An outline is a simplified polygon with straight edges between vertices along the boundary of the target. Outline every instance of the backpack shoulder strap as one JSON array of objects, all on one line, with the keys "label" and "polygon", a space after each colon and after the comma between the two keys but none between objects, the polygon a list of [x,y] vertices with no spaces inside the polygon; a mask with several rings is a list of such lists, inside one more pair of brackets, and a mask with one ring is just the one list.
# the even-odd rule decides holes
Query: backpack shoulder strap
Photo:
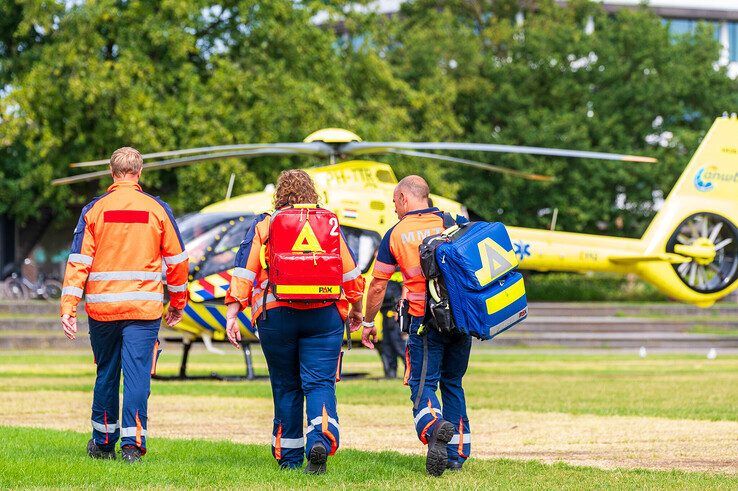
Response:
[{"label": "backpack shoulder strap", "polygon": [[444,229],[447,229],[457,224],[455,219],[451,214],[447,212],[443,212],[442,215]]}]

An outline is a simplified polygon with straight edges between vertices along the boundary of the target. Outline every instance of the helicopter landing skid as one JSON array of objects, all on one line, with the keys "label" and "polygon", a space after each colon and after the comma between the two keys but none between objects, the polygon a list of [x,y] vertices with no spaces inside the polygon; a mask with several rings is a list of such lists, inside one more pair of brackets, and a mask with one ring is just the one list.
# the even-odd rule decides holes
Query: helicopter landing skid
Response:
[{"label": "helicopter landing skid", "polygon": [[268,378],[268,376],[261,375],[257,376],[254,371],[252,354],[250,344],[246,343],[242,343],[246,370],[245,376],[231,375],[233,376],[221,375],[213,371],[208,375],[187,375],[187,365],[190,351],[195,341],[190,339],[172,338],[165,341],[182,342],[183,349],[179,372],[177,375],[152,375],[152,379],[168,381],[175,380],[206,380],[237,381],[252,380]]},{"label": "helicopter landing skid", "polygon": [[[240,381],[248,381],[268,378],[268,375],[256,375],[253,366],[253,358],[250,343],[242,343],[246,372],[245,376],[233,375],[221,375],[216,372],[212,372],[208,375],[187,375],[187,365],[190,351],[193,345],[197,341],[192,339],[172,338],[165,338],[166,341],[182,343],[183,349],[179,372],[177,375],[152,375],[152,379],[158,380],[169,381],[198,380],[216,380],[229,382]],[[356,379],[368,377],[369,372],[343,372],[340,379]]]}]

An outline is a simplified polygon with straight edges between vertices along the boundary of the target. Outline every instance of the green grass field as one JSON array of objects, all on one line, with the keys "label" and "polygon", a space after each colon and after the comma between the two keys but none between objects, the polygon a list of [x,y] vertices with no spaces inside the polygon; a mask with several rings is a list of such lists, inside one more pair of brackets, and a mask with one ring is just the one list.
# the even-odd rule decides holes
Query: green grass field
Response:
[{"label": "green grass field", "polygon": [[[465,380],[469,393],[469,407],[580,414],[658,416],[658,417],[738,421],[738,356],[720,356],[714,361],[699,355],[658,355],[640,359],[636,355],[610,354],[577,354],[535,353],[509,354],[477,349]],[[45,355],[4,353],[0,359],[0,390],[45,391],[92,391],[95,369],[90,353],[70,353],[58,352]],[[365,350],[353,350],[345,355],[344,372],[368,372],[371,378],[359,381],[349,380],[344,384],[338,384],[338,398],[344,404],[364,404],[381,399],[389,405],[404,405],[408,397],[407,388],[398,382],[378,379],[381,370],[376,355]],[[263,398],[271,399],[271,390],[267,378],[247,383],[231,383],[206,380],[155,382],[154,394]],[[242,357],[228,348],[226,356],[198,353],[191,358],[189,375],[205,375],[213,371],[233,375],[243,374]],[[179,358],[176,345],[162,353],[158,372],[162,375],[176,374]],[[257,350],[255,361],[257,374],[267,375],[265,360]]]},{"label": "green grass field", "polygon": [[227,442],[159,440],[141,465],[131,466],[119,461],[94,461],[84,456],[80,451],[89,436],[78,433],[4,427],[4,443],[0,447],[0,487],[85,487],[116,488],[145,487],[164,488],[177,487],[218,489],[243,487],[277,489],[291,488],[342,489],[414,489],[428,487],[467,489],[495,488],[506,489],[585,489],[597,488],[660,489],[735,489],[738,485],[738,478],[713,474],[632,470],[607,471],[561,464],[547,465],[534,462],[474,460],[459,474],[446,474],[438,480],[425,476],[423,459],[391,452],[376,452],[342,451],[329,461],[329,473],[324,476],[306,476],[300,471],[278,471],[266,445],[239,445]]},{"label": "green grass field", "polygon": [[[490,448],[512,442],[532,451],[515,458],[476,458],[468,462],[463,472],[434,480],[423,475],[424,460],[408,420],[408,389],[399,381],[380,380],[380,368],[375,354],[356,349],[345,356],[344,371],[369,373],[367,378],[347,379],[338,385],[339,410],[349,415],[387,406],[387,414],[398,414],[397,431],[415,454],[342,449],[329,462],[329,474],[324,477],[305,476],[298,472],[280,472],[270,454],[266,437],[261,444],[187,438],[179,439],[153,437],[144,464],[133,467],[117,462],[94,462],[83,454],[88,433],[63,428],[84,428],[89,418],[87,402],[71,415],[63,397],[88,400],[94,379],[94,365],[88,351],[1,353],[0,362],[0,406],[3,443],[0,447],[0,488],[27,487],[98,487],[303,488],[307,487],[334,488],[395,489],[419,486],[462,488],[550,489],[616,488],[643,489],[704,488],[738,489],[738,475],[726,470],[738,457],[731,454],[736,445],[704,447],[713,453],[695,458],[714,459],[716,471],[691,472],[681,457],[675,455],[674,470],[646,470],[653,448],[637,449],[643,441],[661,437],[672,446],[674,438],[662,435],[669,419],[693,421],[696,429],[717,425],[738,428],[738,356],[719,356],[715,361],[692,355],[659,355],[641,359],[635,354],[571,354],[529,351],[508,352],[475,348],[465,385],[471,414],[510,417],[550,419],[552,424],[568,415],[587,419],[596,428],[622,417],[635,417],[642,424],[662,425],[653,435],[633,435],[633,441],[612,440],[625,454],[643,454],[609,469],[532,461],[525,455],[539,455],[544,461],[569,460],[566,452],[578,453],[571,445],[559,453],[552,452],[544,440],[516,441],[516,434],[495,440],[495,431],[480,427],[484,422],[472,420],[472,428],[491,435]],[[221,403],[226,407],[246,401],[268,419],[271,395],[267,379],[249,382],[189,381],[153,381],[152,402],[163,399],[185,403],[183,418],[188,419],[186,405]],[[234,350],[223,357],[196,351],[191,358],[190,374],[207,374],[214,370],[228,375],[242,372],[242,357]],[[176,346],[170,346],[160,361],[159,374],[176,374],[179,359]],[[585,434],[574,438],[584,456],[610,437]],[[46,416],[38,416],[59,400],[59,416],[79,423],[49,422],[50,429],[20,427],[25,426],[46,426]],[[265,362],[257,350],[256,367],[259,374],[266,375]],[[670,469],[668,458],[654,463],[658,469]],[[344,433],[372,430],[349,426]],[[494,456],[505,456],[505,448],[495,449]],[[233,415],[237,421],[248,415]],[[474,443],[479,454],[482,443]]]}]

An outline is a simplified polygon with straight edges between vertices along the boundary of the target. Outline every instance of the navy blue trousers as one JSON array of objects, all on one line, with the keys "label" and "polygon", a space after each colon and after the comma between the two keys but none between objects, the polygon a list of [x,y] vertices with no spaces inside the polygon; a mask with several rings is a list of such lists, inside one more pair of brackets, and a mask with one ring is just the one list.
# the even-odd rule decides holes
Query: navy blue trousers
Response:
[{"label": "navy blue trousers", "polygon": [[[441,420],[449,421],[455,428],[455,433],[447,447],[449,460],[464,462],[469,457],[471,449],[471,437],[462,380],[468,366],[471,347],[471,336],[462,334],[445,335],[432,328],[428,329],[426,336],[419,336],[417,332],[423,318],[412,317],[407,348],[410,362],[407,382],[411,389],[411,401],[415,402],[419,389],[423,359],[423,337],[426,337],[428,354],[426,378],[418,407],[413,409],[413,414],[416,431],[420,440],[425,444]],[[442,407],[435,394],[440,384]]]},{"label": "navy blue trousers", "polygon": [[[332,455],[338,447],[340,430],[337,413],[335,387],[341,352],[344,324],[335,305],[307,310],[279,307],[268,310],[266,318],[258,320],[258,333],[269,370],[274,402],[274,421],[272,435],[272,453],[283,467],[296,467],[302,465],[304,456],[316,443],[321,442]],[[308,424],[305,437],[303,437],[303,414],[305,400]]]},{"label": "navy blue trousers", "polygon": [[[92,435],[96,444],[107,451],[113,449],[117,441],[121,439],[121,445],[137,445],[145,454],[147,430],[147,403],[150,392],[151,375],[154,371],[159,352],[157,338],[161,320],[133,320],[102,322],[89,318],[90,339],[97,369],[92,408]],[[119,421],[119,398],[121,370],[124,378],[122,422]]]}]

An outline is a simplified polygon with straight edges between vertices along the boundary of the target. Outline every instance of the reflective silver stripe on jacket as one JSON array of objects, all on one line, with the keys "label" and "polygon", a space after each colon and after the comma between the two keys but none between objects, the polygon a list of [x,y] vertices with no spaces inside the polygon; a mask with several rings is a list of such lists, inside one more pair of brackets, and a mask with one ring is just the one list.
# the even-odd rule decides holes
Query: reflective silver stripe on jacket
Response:
[{"label": "reflective silver stripe on jacket", "polygon": [[187,282],[184,283],[179,285],[167,285],[167,287],[168,291],[173,293],[178,292],[183,292],[187,290]]},{"label": "reflective silver stripe on jacket", "polygon": [[[266,297],[263,296],[257,301],[255,307],[254,305],[254,310],[261,308],[265,303],[265,299],[267,303],[276,302],[277,298],[271,293],[270,293],[265,296]],[[255,292],[252,296],[252,299],[256,294]],[[262,291],[264,290],[259,290]]]},{"label": "reflective silver stripe on jacket", "polygon": [[413,279],[414,278],[422,275],[422,268],[419,266],[415,266],[410,268],[402,270],[404,277],[405,280]]},{"label": "reflective silver stripe on jacket", "polygon": [[112,271],[110,272],[90,272],[88,280],[91,281],[122,280],[127,280],[154,281],[161,282],[161,274],[157,272],[141,271]]},{"label": "reflective silver stripe on jacket", "polygon": [[[470,444],[471,442],[471,434],[467,433],[466,432],[463,436],[463,444]],[[460,436],[461,435],[457,434],[453,436],[449,442],[449,444],[458,444],[460,439]]]},{"label": "reflective silver stripe on jacket", "polygon": [[420,301],[425,300],[426,296],[426,293],[422,292],[408,292],[406,298],[411,301]]},{"label": "reflective silver stripe on jacket", "polygon": [[358,265],[355,268],[347,273],[343,274],[342,278],[342,282],[347,282],[352,280],[356,278],[361,275],[361,271]]},{"label": "reflective silver stripe on jacket", "polygon": [[86,300],[87,304],[129,301],[154,301],[163,302],[163,294],[155,292],[123,292],[119,293],[87,294]]},{"label": "reflective silver stripe on jacket", "polygon": [[74,296],[80,298],[82,298],[83,294],[83,290],[80,288],[72,286],[65,286],[62,290],[61,295],[69,295]]},{"label": "reflective silver stripe on jacket", "polygon": [[92,425],[93,429],[103,433],[112,434],[117,430],[119,426],[117,422],[110,424],[105,425],[104,423],[99,423],[92,420]]},{"label": "reflective silver stripe on jacket", "polygon": [[375,261],[374,267],[374,271],[383,273],[393,275],[397,267],[396,265],[387,264],[380,261]]},{"label": "reflective silver stripe on jacket", "polygon": [[[125,428],[121,428],[120,435],[122,437],[136,437],[137,435],[137,427],[123,427]],[[147,434],[147,430],[142,428],[141,431],[141,436],[145,437]]]},{"label": "reflective silver stripe on jacket", "polygon": [[68,262],[83,263],[81,264],[91,265],[93,261],[93,257],[77,253],[71,253],[68,258]]},{"label": "reflective silver stripe on jacket", "polygon": [[[420,420],[426,415],[430,414],[431,412],[431,408],[427,407],[425,407],[416,415],[414,419],[414,423],[417,425]],[[436,414],[436,417],[442,417],[442,413],[439,409],[433,408],[433,410]]]},{"label": "reflective silver stripe on jacket", "polygon": [[234,269],[232,276],[245,279],[253,282],[256,278],[256,274],[255,272],[245,268],[238,267]]},{"label": "reflective silver stripe on jacket", "polygon": [[[305,438],[280,438],[280,448],[290,448],[292,449],[297,448],[303,448],[305,445]],[[276,437],[272,435],[272,446],[276,448]]]},{"label": "reflective silver stripe on jacket", "polygon": [[178,264],[188,259],[188,255],[187,251],[183,251],[182,253],[172,256],[167,256],[163,257],[164,261],[167,265],[173,265]]}]

